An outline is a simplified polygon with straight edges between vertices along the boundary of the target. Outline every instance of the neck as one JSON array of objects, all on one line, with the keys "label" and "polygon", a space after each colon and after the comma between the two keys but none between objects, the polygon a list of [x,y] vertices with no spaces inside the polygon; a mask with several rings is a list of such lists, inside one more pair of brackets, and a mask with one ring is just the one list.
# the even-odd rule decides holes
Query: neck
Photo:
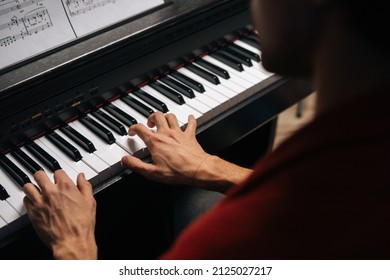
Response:
[{"label": "neck", "polygon": [[323,38],[315,54],[315,60],[313,82],[318,95],[317,104],[317,113],[322,113],[341,103],[348,101],[360,95],[366,94],[371,90],[389,83],[390,79],[389,66],[390,61],[389,54],[379,50],[374,46],[366,43],[363,39],[359,38],[359,34],[352,34],[344,28],[339,28],[342,26],[340,16],[335,12],[331,17],[324,31]]}]

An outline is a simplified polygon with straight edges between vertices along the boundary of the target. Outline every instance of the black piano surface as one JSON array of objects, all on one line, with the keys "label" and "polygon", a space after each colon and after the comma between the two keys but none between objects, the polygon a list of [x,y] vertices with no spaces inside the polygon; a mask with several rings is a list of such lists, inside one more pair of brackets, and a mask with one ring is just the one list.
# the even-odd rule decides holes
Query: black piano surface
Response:
[{"label": "black piano surface", "polygon": [[[22,147],[30,140],[36,139],[59,127],[112,102],[143,86],[151,84],[206,55],[218,51],[237,39],[246,37],[251,31],[250,15],[248,1],[236,0],[213,0],[191,1],[170,1],[154,11],[106,29],[81,40],[62,47],[0,72],[0,151],[5,155],[14,149]],[[97,236],[101,258],[147,259],[157,257],[174,240],[175,204],[184,190],[151,182],[126,170],[122,171],[95,186],[95,194],[98,204]],[[307,81],[274,75],[269,77],[245,90],[241,98],[235,97],[234,105],[202,121],[198,128],[197,137],[205,150],[249,167],[271,147],[278,113],[310,94],[311,88]],[[0,259],[21,259],[50,258],[50,254],[40,242],[28,223],[0,240]],[[148,161],[147,152],[140,155]],[[123,232],[128,227],[133,229],[129,232]]]}]

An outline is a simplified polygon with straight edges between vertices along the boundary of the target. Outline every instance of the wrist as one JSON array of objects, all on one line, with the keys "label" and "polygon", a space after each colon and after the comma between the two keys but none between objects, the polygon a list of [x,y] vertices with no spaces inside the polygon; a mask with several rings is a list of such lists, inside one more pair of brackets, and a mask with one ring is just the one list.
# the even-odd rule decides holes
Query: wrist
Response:
[{"label": "wrist", "polygon": [[201,163],[198,168],[194,175],[193,186],[216,191],[224,193],[226,191],[231,187],[239,183],[245,179],[253,171],[250,169],[244,168],[231,163],[224,160],[216,156],[212,155],[208,155]]},{"label": "wrist", "polygon": [[97,251],[98,251],[96,243],[94,239],[90,241],[79,241],[73,242],[69,241],[65,241],[61,244],[53,245],[52,249],[53,253],[53,258],[57,260],[97,260]]}]

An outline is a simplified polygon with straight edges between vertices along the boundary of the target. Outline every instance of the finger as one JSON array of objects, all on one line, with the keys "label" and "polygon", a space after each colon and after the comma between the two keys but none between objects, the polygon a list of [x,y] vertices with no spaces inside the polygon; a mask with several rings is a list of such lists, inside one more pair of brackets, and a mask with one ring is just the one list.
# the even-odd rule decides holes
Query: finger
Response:
[{"label": "finger", "polygon": [[132,156],[124,156],[121,161],[123,166],[131,170],[139,173],[143,175],[144,174],[148,172],[148,170],[151,170],[152,166],[152,164],[148,163],[146,163],[140,159],[136,157]]},{"label": "finger", "polygon": [[186,133],[192,136],[196,134],[197,123],[195,117],[193,115],[189,115],[188,120],[188,121],[185,131]]},{"label": "finger", "polygon": [[31,183],[28,183],[23,186],[23,190],[26,195],[27,198],[33,203],[41,202],[43,198],[39,190],[35,185]]},{"label": "finger", "polygon": [[151,128],[155,126],[156,126],[158,132],[159,131],[163,131],[169,128],[169,126],[167,120],[165,116],[162,112],[158,111],[149,116],[147,124]]},{"label": "finger", "polygon": [[72,180],[64,170],[60,169],[59,169],[54,172],[54,181],[57,185],[61,186],[64,185],[68,186],[69,185],[74,185],[73,181]]},{"label": "finger", "polygon": [[[45,172],[41,170],[39,170],[34,174],[34,178],[38,185],[42,191],[43,192],[44,192],[50,187],[54,184],[53,183]],[[34,187],[35,189],[35,186]]]},{"label": "finger", "polygon": [[87,180],[84,173],[79,173],[77,177],[77,186],[81,193],[85,195],[93,195],[92,187],[91,183]]},{"label": "finger", "polygon": [[149,138],[150,135],[154,133],[148,128],[144,125],[139,123],[131,126],[128,131],[128,135],[131,136],[133,136],[138,135],[145,143],[147,145],[150,143]]},{"label": "finger", "polygon": [[180,130],[179,122],[178,121],[176,115],[173,114],[173,113],[169,113],[165,115],[165,117],[170,128],[173,129],[178,129]]}]

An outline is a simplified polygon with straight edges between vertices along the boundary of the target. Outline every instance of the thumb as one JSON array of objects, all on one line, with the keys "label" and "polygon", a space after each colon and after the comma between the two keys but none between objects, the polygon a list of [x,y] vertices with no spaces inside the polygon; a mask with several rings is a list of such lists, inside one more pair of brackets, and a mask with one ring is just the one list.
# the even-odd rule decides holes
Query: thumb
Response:
[{"label": "thumb", "polygon": [[124,156],[121,161],[122,165],[123,166],[133,171],[140,172],[147,169],[147,166],[148,164],[144,162],[140,159],[136,157],[129,155],[128,156]]}]

